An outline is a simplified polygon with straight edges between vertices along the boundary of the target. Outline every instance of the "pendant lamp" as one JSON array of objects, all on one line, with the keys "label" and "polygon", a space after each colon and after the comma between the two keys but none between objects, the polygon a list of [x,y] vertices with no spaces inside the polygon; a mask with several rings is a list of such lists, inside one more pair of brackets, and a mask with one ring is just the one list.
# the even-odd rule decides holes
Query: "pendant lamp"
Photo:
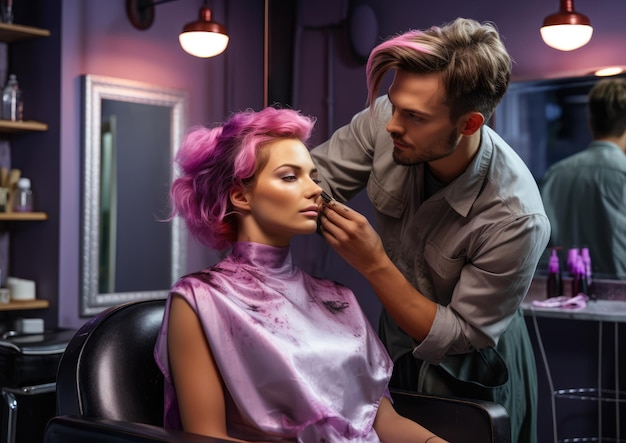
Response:
[{"label": "pendant lamp", "polygon": [[[223,52],[227,47],[229,40],[226,28],[222,25],[216,22],[212,21],[212,14],[211,9],[206,6],[206,0],[204,6],[200,8],[198,20],[186,24],[179,36],[179,42],[182,48],[188,53],[197,57],[206,58],[215,56]],[[126,0],[126,9],[127,15],[132,25],[136,28],[142,30],[146,30],[152,25],[155,15],[155,6],[160,4],[172,2],[177,0]]]},{"label": "pendant lamp", "polygon": [[587,44],[591,38],[593,30],[588,17],[574,11],[574,7],[573,0],[560,0],[560,11],[546,17],[540,30],[542,38],[547,45],[558,50],[565,51],[569,51],[577,49]]},{"label": "pendant lamp", "polygon": [[187,23],[179,36],[179,41],[182,48],[188,53],[197,57],[205,58],[212,57],[221,53],[226,49],[229,41],[229,37],[224,26],[216,22],[212,21],[212,15],[211,11],[208,7],[204,6],[200,9],[198,21]]}]

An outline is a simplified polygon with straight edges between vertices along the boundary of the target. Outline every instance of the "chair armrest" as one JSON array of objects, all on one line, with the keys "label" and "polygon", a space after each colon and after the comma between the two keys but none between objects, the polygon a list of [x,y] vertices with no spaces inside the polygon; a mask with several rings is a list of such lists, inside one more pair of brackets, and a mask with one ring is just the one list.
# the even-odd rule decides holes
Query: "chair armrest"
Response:
[{"label": "chair armrest", "polygon": [[480,400],[442,397],[398,390],[390,390],[395,409],[402,415],[417,422],[438,435],[452,442],[462,441],[504,443],[511,443],[511,437],[510,418],[505,408],[500,404]]},{"label": "chair armrest", "polygon": [[[492,402],[433,396],[420,393],[390,390],[395,409],[402,415],[419,423],[449,441],[474,441],[500,443],[511,443],[510,419],[504,407]],[[163,428],[146,424],[90,418],[82,418],[71,416],[58,416],[51,419],[47,424],[43,443],[131,443],[228,443],[230,440],[207,437],[181,431],[167,430]]]},{"label": "chair armrest", "polygon": [[110,420],[69,416],[58,416],[52,418],[47,424],[44,437],[44,443],[83,443],[87,442],[94,443],[156,443],[160,442],[169,443],[227,443],[232,441],[193,434],[180,431],[170,430],[148,424],[114,421]]}]

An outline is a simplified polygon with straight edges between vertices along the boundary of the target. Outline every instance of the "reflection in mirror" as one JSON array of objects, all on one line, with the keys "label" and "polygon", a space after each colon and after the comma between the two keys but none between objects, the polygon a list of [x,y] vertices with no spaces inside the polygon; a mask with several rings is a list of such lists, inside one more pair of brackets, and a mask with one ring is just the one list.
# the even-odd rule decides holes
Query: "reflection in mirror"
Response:
[{"label": "reflection in mirror", "polygon": [[[601,78],[590,76],[584,77],[517,82],[512,83],[497,110],[495,119],[498,132],[520,155],[528,166],[539,184],[548,168],[558,161],[584,150],[593,139],[588,123],[588,92]],[[606,269],[595,268],[594,272],[598,278],[609,279],[618,278],[614,273],[607,273]],[[538,273],[544,273],[547,268],[550,251],[546,251],[538,267]],[[590,247],[594,255],[605,253],[613,255],[611,251],[599,251],[590,245],[576,245]],[[566,259],[567,251],[561,251],[561,260]],[[621,257],[616,259],[626,261],[626,257]]]},{"label": "reflection in mirror", "polygon": [[82,211],[81,316],[93,315],[111,306],[129,301],[165,297],[173,282],[179,278],[184,269],[186,232],[180,221],[164,222],[168,215],[168,191],[174,175],[172,160],[186,126],[187,92],[131,81],[99,76],[87,75],[82,78],[84,101],[83,117],[84,132]]}]

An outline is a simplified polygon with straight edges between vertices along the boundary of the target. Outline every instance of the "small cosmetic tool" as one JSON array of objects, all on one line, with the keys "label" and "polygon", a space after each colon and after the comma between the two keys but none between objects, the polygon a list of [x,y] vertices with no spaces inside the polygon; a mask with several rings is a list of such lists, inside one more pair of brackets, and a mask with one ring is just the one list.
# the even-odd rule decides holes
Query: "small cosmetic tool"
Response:
[{"label": "small cosmetic tool", "polygon": [[325,191],[322,191],[321,197],[322,197],[325,203],[329,203],[332,199],[332,197],[328,195]]}]

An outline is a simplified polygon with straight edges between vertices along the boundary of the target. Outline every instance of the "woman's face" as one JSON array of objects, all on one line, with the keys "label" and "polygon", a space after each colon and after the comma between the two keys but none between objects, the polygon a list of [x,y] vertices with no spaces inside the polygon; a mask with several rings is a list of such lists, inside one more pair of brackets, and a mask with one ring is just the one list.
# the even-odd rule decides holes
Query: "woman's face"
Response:
[{"label": "woman's face", "polygon": [[246,211],[241,219],[239,234],[239,241],[250,241],[277,246],[287,246],[294,235],[314,233],[317,229],[318,199],[322,191],[317,182],[317,172],[306,146],[297,139],[282,139],[263,146],[261,155],[267,156],[267,163],[256,173],[256,179],[252,187],[243,193]]}]

